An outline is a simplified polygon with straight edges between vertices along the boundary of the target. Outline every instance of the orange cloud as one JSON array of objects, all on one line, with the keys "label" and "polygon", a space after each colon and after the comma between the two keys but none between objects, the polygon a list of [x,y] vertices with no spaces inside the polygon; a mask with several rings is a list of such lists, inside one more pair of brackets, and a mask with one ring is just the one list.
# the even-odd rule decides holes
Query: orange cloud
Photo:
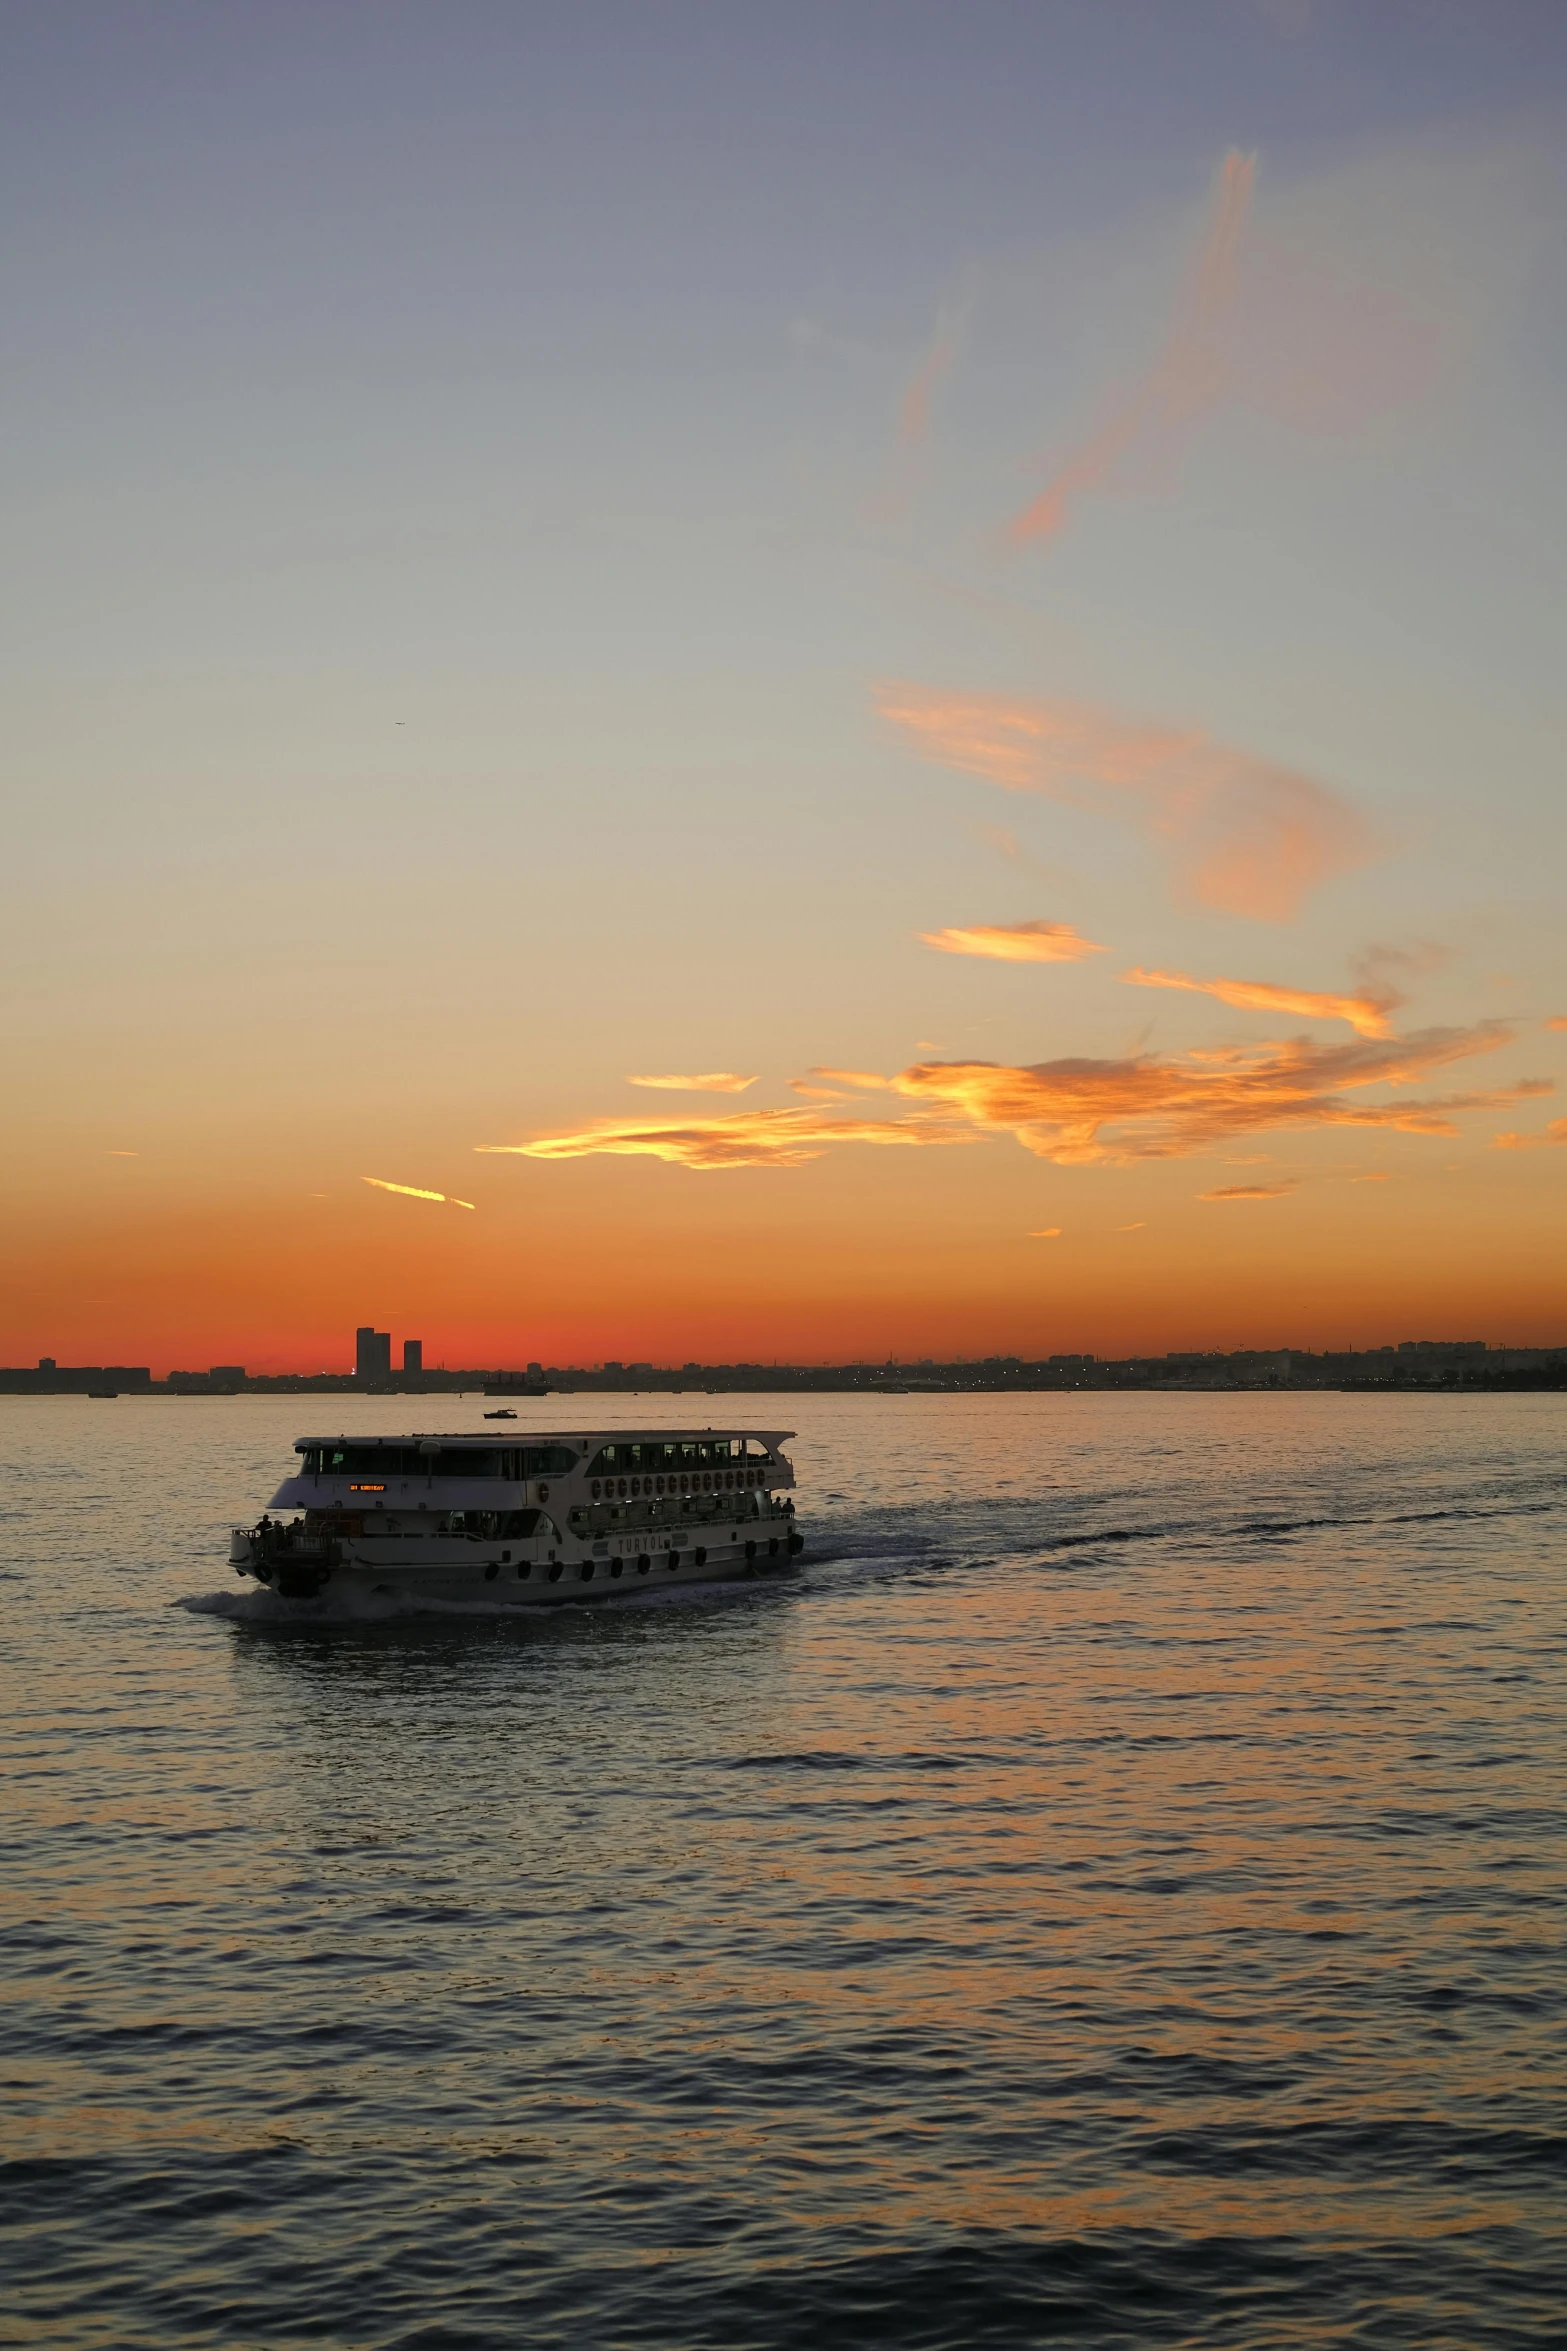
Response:
[{"label": "orange cloud", "polygon": [[985,925],[918,934],[924,945],[948,953],[1013,961],[1070,962],[1104,950],[1099,944],[1085,939],[1069,924],[1029,919],[1012,925]]},{"label": "orange cloud", "polygon": [[1205,993],[1234,1008],[1291,1013],[1307,1019],[1343,1019],[1366,1038],[1381,1039],[1391,1036],[1387,1014],[1399,1000],[1391,991],[1376,996],[1368,989],[1349,995],[1325,994],[1292,989],[1268,983],[1225,979],[1199,980],[1186,975],[1134,968],[1119,975],[1129,984]]},{"label": "orange cloud", "polygon": [[1543,1133],[1523,1134],[1511,1131],[1498,1134],[1493,1138],[1492,1147],[1497,1149],[1520,1150],[1559,1144],[1567,1146],[1567,1118],[1551,1121]]},{"label": "orange cloud", "polygon": [[1221,397],[1228,377],[1223,330],[1234,299],[1238,249],[1255,182],[1256,158],[1233,150],[1225,157],[1218,182],[1214,211],[1195,272],[1178,305],[1176,317],[1159,358],[1144,380],[1120,401],[1102,426],[1060,466],[1043,490],[1011,524],[1008,536],[1016,546],[1061,530],[1079,496],[1106,488],[1129,455],[1140,449],[1173,461],[1201,414]]},{"label": "orange cloud", "polygon": [[1181,884],[1203,903],[1260,919],[1286,919],[1309,890],[1368,861],[1374,845],[1367,825],[1341,796],[1306,775],[1217,742],[1201,730],[1134,723],[1071,701],[1022,702],[996,696],[944,694],[901,682],[877,689],[878,708],[921,756],[1014,792],[1028,792],[1131,825],[1172,854]]},{"label": "orange cloud", "polygon": [[578,1132],[517,1145],[475,1147],[479,1152],[562,1159],[599,1155],[646,1155],[695,1169],[795,1166],[816,1158],[834,1144],[855,1143],[896,1146],[919,1146],[966,1143],[975,1139],[972,1133],[949,1119],[922,1117],[899,1120],[834,1120],[806,1110],[784,1109],[742,1112],[706,1120],[636,1124],[603,1119]]},{"label": "orange cloud", "polygon": [[[1456,1114],[1550,1093],[1550,1080],[1522,1079],[1486,1092],[1356,1103],[1345,1095],[1366,1087],[1404,1088],[1449,1064],[1496,1050],[1513,1039],[1503,1023],[1488,1020],[1468,1028],[1434,1028],[1408,1036],[1326,1045],[1302,1038],[1213,1054],[1066,1059],[1020,1067],[981,1062],[931,1062],[913,1065],[889,1080],[866,1072],[814,1070],[856,1088],[892,1091],[926,1106],[914,1117],[877,1120],[832,1117],[816,1109],[755,1110],[684,1122],[601,1120],[573,1133],[520,1144],[475,1146],[482,1153],[561,1159],[600,1155],[649,1156],[696,1169],[799,1166],[838,1144],[929,1147],[971,1141],[987,1131],[1009,1133],[1036,1155],[1063,1165],[1117,1163],[1206,1152],[1273,1127],[1350,1126],[1449,1136]],[[1222,1187],[1204,1198],[1269,1198],[1294,1187],[1284,1184]],[[1498,1148],[1525,1148],[1537,1141],[1567,1141],[1567,1120],[1558,1120],[1543,1137],[1497,1137]],[[443,1196],[367,1178],[387,1189],[436,1200]]]},{"label": "orange cloud", "polygon": [[475,1204],[436,1191],[392,1182],[388,1180],[366,1176],[361,1179],[369,1185],[392,1193],[445,1204],[449,1204],[472,1210]]},{"label": "orange cloud", "polygon": [[1286,1181],[1271,1185],[1241,1185],[1222,1187],[1198,1194],[1200,1200],[1210,1202],[1253,1200],[1269,1200],[1285,1196],[1297,1188],[1293,1181]]},{"label": "orange cloud", "polygon": [[977,1062],[915,1064],[892,1081],[896,1092],[964,1114],[980,1127],[1008,1131],[1037,1155],[1065,1165],[1181,1155],[1207,1150],[1269,1128],[1332,1125],[1378,1127],[1425,1134],[1454,1134],[1453,1114],[1554,1090],[1548,1080],[1524,1080],[1488,1093],[1357,1105],[1344,1100],[1344,1091],[1379,1085],[1400,1088],[1447,1064],[1492,1051],[1512,1040],[1510,1031],[1495,1021],[1464,1029],[1430,1029],[1404,1039],[1324,1045],[1300,1038],[1224,1058],[1135,1056],[1112,1059],[1072,1058],[1020,1068]]},{"label": "orange cloud", "polygon": [[1567,1016],[1551,1016],[1546,1019],[1543,1024],[1548,1030],[1557,1031],[1567,1031]]},{"label": "orange cloud", "polygon": [[1045,1228],[1040,1230],[1030,1231],[1027,1236],[1031,1238],[1052,1239],[1061,1237],[1063,1228]]},{"label": "orange cloud", "polygon": [[696,1075],[642,1075],[629,1077],[627,1082],[638,1087],[668,1090],[687,1090],[738,1094],[757,1082],[756,1077],[724,1072],[715,1072]]},{"label": "orange cloud", "polygon": [[812,1068],[810,1075],[814,1078],[831,1084],[846,1085],[858,1089],[876,1091],[885,1090],[890,1082],[883,1076],[873,1073],[823,1067]]}]

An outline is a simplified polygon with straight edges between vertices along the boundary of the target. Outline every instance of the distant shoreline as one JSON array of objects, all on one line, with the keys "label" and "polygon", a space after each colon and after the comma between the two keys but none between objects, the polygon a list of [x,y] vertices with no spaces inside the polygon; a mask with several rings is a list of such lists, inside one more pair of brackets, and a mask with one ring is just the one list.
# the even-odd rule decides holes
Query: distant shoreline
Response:
[{"label": "distant shoreline", "polygon": [[1112,1364],[1070,1374],[1024,1367],[999,1376],[977,1366],[949,1376],[924,1374],[907,1380],[781,1367],[768,1378],[713,1376],[703,1384],[680,1388],[665,1380],[636,1381],[588,1373],[529,1390],[477,1374],[370,1387],[334,1374],[247,1378],[240,1386],[95,1377],[93,1386],[67,1377],[54,1380],[0,1374],[0,1398],[60,1397],[104,1401],[135,1397],[181,1400],[267,1396],[357,1397],[384,1402],[423,1398],[506,1400],[521,1409],[546,1397],[634,1396],[655,1399],[766,1396],[866,1395],[887,1398],[971,1395],[1128,1393],[1270,1395],[1320,1392],[1367,1396],[1400,1394],[1484,1395],[1567,1392],[1567,1358],[1536,1366],[1486,1369],[1465,1367],[1363,1376],[1310,1372],[1261,1376],[1198,1370],[1130,1372]]}]

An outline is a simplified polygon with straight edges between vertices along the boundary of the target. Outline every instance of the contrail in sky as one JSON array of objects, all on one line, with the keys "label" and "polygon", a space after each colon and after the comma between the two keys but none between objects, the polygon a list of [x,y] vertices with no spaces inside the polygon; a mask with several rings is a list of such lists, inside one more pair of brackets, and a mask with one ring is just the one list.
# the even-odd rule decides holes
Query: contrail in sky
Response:
[{"label": "contrail in sky", "polygon": [[1223,391],[1225,371],[1221,333],[1234,300],[1240,242],[1255,183],[1257,157],[1231,150],[1224,159],[1208,235],[1161,355],[1148,375],[1126,396],[1104,424],[1066,460],[1040,494],[1012,523],[1007,534],[1015,546],[1052,535],[1065,524],[1073,502],[1084,493],[1104,489],[1135,444],[1160,439],[1171,450]]},{"label": "contrail in sky", "polygon": [[434,1190],[402,1184],[366,1175],[362,1180],[368,1184],[388,1192],[438,1203],[449,1204],[472,1210],[474,1204]]},{"label": "contrail in sky", "polygon": [[932,344],[903,395],[898,414],[897,443],[900,454],[909,455],[921,447],[928,436],[934,396],[958,355],[961,340],[962,314],[945,308],[939,315]]},{"label": "contrail in sky", "polygon": [[937,393],[960,353],[967,313],[945,305],[938,315],[932,341],[905,388],[899,403],[889,481],[870,507],[871,519],[882,523],[900,523],[906,515],[931,430],[933,408]]}]

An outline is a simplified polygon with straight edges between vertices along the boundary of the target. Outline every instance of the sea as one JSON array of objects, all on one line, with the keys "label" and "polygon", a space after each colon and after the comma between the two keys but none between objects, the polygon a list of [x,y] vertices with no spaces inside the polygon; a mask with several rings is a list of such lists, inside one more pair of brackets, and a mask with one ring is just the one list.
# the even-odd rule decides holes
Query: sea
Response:
[{"label": "sea", "polygon": [[517,1429],[706,1424],[792,1430],[803,1559],[752,1583],[536,1612],[286,1613],[227,1566],[227,1532],[269,1503],[298,1435],[482,1429],[482,1397],[1,1399],[0,2342],[75,2351],[346,2346],[356,2351],[977,2349],[983,2346],[1362,2346],[1507,2351],[1567,2344],[1567,1400],[1557,1395],[1077,1393],[545,1399]]}]

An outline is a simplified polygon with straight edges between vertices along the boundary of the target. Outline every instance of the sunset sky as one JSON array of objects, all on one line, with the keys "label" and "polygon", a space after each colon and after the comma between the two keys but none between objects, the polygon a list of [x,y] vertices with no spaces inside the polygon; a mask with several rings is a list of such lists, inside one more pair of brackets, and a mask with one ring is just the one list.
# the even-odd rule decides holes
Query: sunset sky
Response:
[{"label": "sunset sky", "polygon": [[0,18],[0,179],[4,184],[4,1150],[0,1359],[345,1369],[358,1322],[423,1337],[429,1362],[789,1359],[1378,1343],[1411,1336],[1567,1341],[1567,833],[1562,776],[1567,727],[1567,15],[1555,0],[837,0],[827,5],[122,5]]}]

